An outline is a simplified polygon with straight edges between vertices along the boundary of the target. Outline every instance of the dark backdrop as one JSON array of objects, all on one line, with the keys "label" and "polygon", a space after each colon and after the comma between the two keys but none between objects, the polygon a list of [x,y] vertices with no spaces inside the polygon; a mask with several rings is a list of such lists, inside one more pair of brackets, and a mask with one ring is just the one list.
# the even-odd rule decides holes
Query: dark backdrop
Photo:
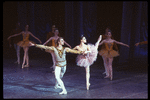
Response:
[{"label": "dark backdrop", "polygon": [[[99,1],[101,2],[93,1],[89,1],[85,2],[81,1],[56,1],[58,2],[50,1],[45,2],[41,1],[34,1],[26,2],[28,1],[18,2],[12,2],[8,1],[3,3],[3,58],[16,58],[15,50],[9,47],[7,39],[10,33],[15,26],[16,22],[20,21],[22,30],[24,30],[24,27],[27,23],[29,26],[29,30],[36,36],[44,43],[46,40],[46,36],[47,32],[51,31],[51,27],[54,23],[60,32],[60,36],[64,37],[67,42],[73,47],[80,43],[80,37],[82,34],[86,36],[88,43],[94,43],[97,41],[99,34],[104,34],[106,27],[110,27],[113,36],[115,40],[123,42],[131,46],[129,48],[118,45],[120,54],[120,56],[115,58],[113,62],[119,63],[131,61],[131,59],[143,59],[147,61],[148,45],[143,45],[136,47],[133,45],[137,42],[144,41],[148,39],[148,3],[144,1],[131,2],[105,1]],[[29,54],[31,58],[48,58],[46,57],[52,58],[47,53],[33,47],[30,47]],[[30,39],[38,44],[38,41],[31,37]],[[103,62],[100,56],[98,57],[99,62]],[[21,53],[23,57],[23,50],[22,49]],[[72,57],[76,57],[75,56],[71,54]]]}]

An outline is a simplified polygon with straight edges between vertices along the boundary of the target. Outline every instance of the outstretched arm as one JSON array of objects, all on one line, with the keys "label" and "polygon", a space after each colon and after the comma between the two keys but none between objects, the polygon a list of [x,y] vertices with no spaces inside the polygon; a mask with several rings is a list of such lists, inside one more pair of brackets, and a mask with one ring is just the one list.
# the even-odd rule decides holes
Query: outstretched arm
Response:
[{"label": "outstretched arm", "polygon": [[70,49],[71,47],[65,40],[64,42]]},{"label": "outstretched arm", "polygon": [[68,48],[67,46],[66,48],[65,48],[67,53],[71,53],[78,54],[82,54],[82,51],[80,51]]},{"label": "outstretched arm", "polygon": [[119,42],[115,40],[113,41],[117,44],[118,44],[128,47],[130,46],[121,42]]},{"label": "outstretched arm", "polygon": [[12,37],[14,37],[22,34],[22,32],[20,32],[20,33],[9,36],[7,39],[8,40]]},{"label": "outstretched arm", "polygon": [[136,46],[144,44],[148,44],[148,41],[142,41],[144,42],[139,42],[134,45]]},{"label": "outstretched arm", "polygon": [[41,40],[36,37],[30,32],[29,32],[31,36],[38,40],[41,44],[42,43]]},{"label": "outstretched arm", "polygon": [[45,45],[50,41],[52,40],[52,37],[51,37],[42,45]]},{"label": "outstretched arm", "polygon": [[31,46],[35,46],[35,47],[47,50],[54,50],[53,47],[54,46],[47,46],[36,44],[35,44],[31,42],[29,42]]}]

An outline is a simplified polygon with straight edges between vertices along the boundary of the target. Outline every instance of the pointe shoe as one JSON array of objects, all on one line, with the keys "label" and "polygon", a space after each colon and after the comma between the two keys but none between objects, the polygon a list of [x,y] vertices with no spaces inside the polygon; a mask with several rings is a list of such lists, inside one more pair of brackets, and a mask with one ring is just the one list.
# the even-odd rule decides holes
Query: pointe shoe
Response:
[{"label": "pointe shoe", "polygon": [[57,85],[53,87],[56,88],[54,89],[61,88],[61,86]]},{"label": "pointe shoe", "polygon": [[111,82],[113,78],[111,75],[110,78]]},{"label": "pointe shoe", "polygon": [[29,65],[25,65],[24,67],[29,67]]},{"label": "pointe shoe", "polygon": [[89,90],[90,84],[90,82],[87,86],[87,90]]},{"label": "pointe shoe", "polygon": [[58,94],[67,94],[67,91],[63,91]]},{"label": "pointe shoe", "polygon": [[106,74],[106,72],[101,73],[104,74]]},{"label": "pointe shoe", "polygon": [[17,63],[20,64],[20,62],[19,61],[17,61],[13,63]]},{"label": "pointe shoe", "polygon": [[109,78],[109,76],[105,76],[104,78]]},{"label": "pointe shoe", "polygon": [[22,65],[22,70],[24,67],[24,65]]}]

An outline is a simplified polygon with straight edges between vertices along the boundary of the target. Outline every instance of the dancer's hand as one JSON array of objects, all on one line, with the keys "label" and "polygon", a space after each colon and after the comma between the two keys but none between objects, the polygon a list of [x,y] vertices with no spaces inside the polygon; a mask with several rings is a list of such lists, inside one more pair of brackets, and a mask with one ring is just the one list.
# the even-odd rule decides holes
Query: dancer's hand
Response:
[{"label": "dancer's hand", "polygon": [[35,46],[35,44],[31,42],[29,42],[30,46]]},{"label": "dancer's hand", "polygon": [[41,40],[40,43],[41,44],[42,44]]},{"label": "dancer's hand", "polygon": [[8,40],[12,37],[10,36],[6,39]]},{"label": "dancer's hand", "polygon": [[139,44],[140,43],[136,43],[135,46],[138,46]]},{"label": "dancer's hand", "polygon": [[125,45],[128,47],[129,47],[129,45]]},{"label": "dancer's hand", "polygon": [[83,55],[87,54],[89,52],[87,51],[83,51]]}]

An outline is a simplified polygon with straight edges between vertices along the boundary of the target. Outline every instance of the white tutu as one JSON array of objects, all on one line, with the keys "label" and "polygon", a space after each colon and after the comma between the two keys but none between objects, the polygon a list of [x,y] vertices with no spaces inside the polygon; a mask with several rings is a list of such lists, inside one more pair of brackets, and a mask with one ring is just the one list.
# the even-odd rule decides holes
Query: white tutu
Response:
[{"label": "white tutu", "polygon": [[82,67],[86,67],[91,65],[95,62],[93,61],[96,61],[98,52],[97,48],[94,46],[96,45],[90,44],[87,45],[90,47],[91,51],[91,53],[87,53],[86,55],[81,54],[77,56],[76,61],[78,66]]}]

